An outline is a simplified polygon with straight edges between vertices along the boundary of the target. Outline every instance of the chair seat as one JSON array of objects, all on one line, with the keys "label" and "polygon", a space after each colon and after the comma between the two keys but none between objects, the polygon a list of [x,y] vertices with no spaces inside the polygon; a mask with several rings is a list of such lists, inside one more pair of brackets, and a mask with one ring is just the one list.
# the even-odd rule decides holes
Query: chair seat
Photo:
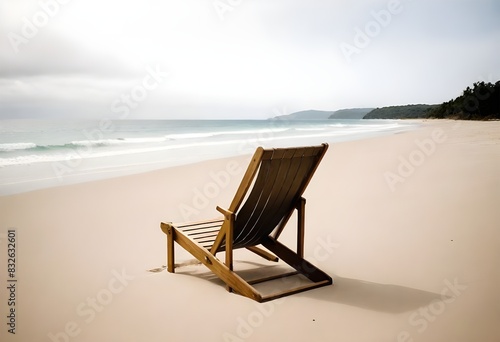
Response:
[{"label": "chair seat", "polygon": [[225,220],[221,218],[207,221],[174,225],[174,227],[182,232],[199,244],[203,247],[209,250],[212,247],[224,221]]}]

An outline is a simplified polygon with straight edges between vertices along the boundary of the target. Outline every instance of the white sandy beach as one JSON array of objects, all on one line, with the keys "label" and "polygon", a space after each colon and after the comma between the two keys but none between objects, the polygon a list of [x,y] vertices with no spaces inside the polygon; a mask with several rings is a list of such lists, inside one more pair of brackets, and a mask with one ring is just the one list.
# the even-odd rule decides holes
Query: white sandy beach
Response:
[{"label": "white sandy beach", "polygon": [[[7,288],[7,238],[9,229],[16,231],[15,334],[9,333],[9,291],[0,291],[0,310],[2,318],[1,341],[353,341],[495,342],[500,340],[500,220],[500,122],[424,121],[421,128],[398,134],[331,145],[306,192],[306,258],[333,277],[336,284],[262,304],[226,291],[224,286],[200,265],[181,266],[176,274],[146,271],[165,265],[165,236],[158,227],[161,221],[199,220],[218,216],[215,205],[228,206],[251,156],[210,161],[124,177],[47,189],[0,198],[0,269],[2,288]],[[234,268],[257,268],[267,262],[250,253],[238,250]],[[189,262],[193,258],[176,245],[176,262]],[[295,229],[291,224],[282,240],[293,247]]]}]

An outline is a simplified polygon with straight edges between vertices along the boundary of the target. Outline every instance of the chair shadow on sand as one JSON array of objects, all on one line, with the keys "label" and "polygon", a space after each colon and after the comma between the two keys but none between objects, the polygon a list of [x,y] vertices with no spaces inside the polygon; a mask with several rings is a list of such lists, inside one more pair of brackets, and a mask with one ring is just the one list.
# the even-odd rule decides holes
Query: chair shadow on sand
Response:
[{"label": "chair shadow on sand", "polygon": [[[435,293],[398,285],[376,283],[357,279],[345,278],[333,274],[334,285],[300,293],[294,295],[294,297],[310,298],[315,300],[347,305],[375,311],[397,314],[414,310],[428,305],[432,302],[438,300],[445,300],[451,297]],[[266,265],[259,262],[243,261],[237,261],[238,266],[244,268],[236,273],[243,277],[249,279],[267,274],[279,273],[283,271],[283,266],[275,265]],[[199,263],[199,268],[185,267],[180,267],[179,274],[209,281],[214,284],[224,287],[224,282]],[[289,287],[294,281],[286,278],[276,280],[266,288],[262,288],[263,292],[271,292]],[[295,282],[307,282],[307,280],[297,278]],[[185,266],[196,264],[195,262],[185,264]]]},{"label": "chair shadow on sand", "polygon": [[297,295],[310,298],[317,300],[325,301],[358,307],[365,309],[376,311],[396,314],[414,310],[428,305],[434,301],[447,299],[451,297],[435,293],[412,288],[398,285],[387,284],[383,284],[356,279],[344,278],[333,275],[334,286],[329,286]]}]

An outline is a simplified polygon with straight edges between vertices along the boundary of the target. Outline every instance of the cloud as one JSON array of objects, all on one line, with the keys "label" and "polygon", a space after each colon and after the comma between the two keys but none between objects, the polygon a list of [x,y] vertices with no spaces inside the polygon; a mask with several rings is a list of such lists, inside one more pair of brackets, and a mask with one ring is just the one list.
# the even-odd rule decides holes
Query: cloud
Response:
[{"label": "cloud", "polygon": [[115,78],[120,78],[136,76],[138,72],[118,58],[120,57],[106,52],[101,52],[89,49],[84,49],[76,43],[70,41],[56,32],[46,32],[22,47],[23,50],[17,54],[4,43],[0,51],[0,78],[9,78],[26,77],[46,75],[82,75],[98,77]]},{"label": "cloud", "polygon": [[[10,31],[19,35],[26,20],[33,22],[43,8],[38,1],[19,0],[0,5],[0,70],[0,117],[29,116],[97,117],[110,115],[110,109],[117,98],[131,93],[143,80],[149,67],[159,66],[170,73],[167,80],[147,94],[147,98],[131,113],[130,118],[224,117],[247,118],[266,118],[274,107],[286,107],[290,110],[317,109],[334,110],[338,108],[445,101],[478,78],[494,79],[500,69],[500,52],[497,47],[500,36],[500,7],[496,1],[481,0],[474,2],[462,0],[423,1],[349,1],[345,0],[309,2],[294,0],[228,2],[232,7],[221,18],[212,1],[189,0],[170,2],[151,0],[140,2],[110,0],[105,2],[95,0],[71,1],[61,4],[45,25],[15,52],[7,36]],[[401,9],[383,24],[373,15],[387,10],[391,3],[399,3]],[[348,59],[340,47],[345,43],[355,47],[357,51]],[[364,46],[356,46],[357,35],[366,35]],[[44,4],[59,0],[45,0]]]}]

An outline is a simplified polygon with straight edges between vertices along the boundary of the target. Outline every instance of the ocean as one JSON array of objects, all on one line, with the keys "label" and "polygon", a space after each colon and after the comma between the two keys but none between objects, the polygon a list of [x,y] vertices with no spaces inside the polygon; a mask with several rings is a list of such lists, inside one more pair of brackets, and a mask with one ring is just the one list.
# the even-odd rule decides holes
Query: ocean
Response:
[{"label": "ocean", "polygon": [[0,120],[0,195],[14,194],[38,189],[149,171],[157,169],[207,160],[253,153],[257,146],[276,147],[313,145],[325,142],[332,144],[339,142],[398,132],[415,128],[415,123],[385,120],[312,120],[308,121],[290,120],[110,120],[81,121],[49,120]]}]

